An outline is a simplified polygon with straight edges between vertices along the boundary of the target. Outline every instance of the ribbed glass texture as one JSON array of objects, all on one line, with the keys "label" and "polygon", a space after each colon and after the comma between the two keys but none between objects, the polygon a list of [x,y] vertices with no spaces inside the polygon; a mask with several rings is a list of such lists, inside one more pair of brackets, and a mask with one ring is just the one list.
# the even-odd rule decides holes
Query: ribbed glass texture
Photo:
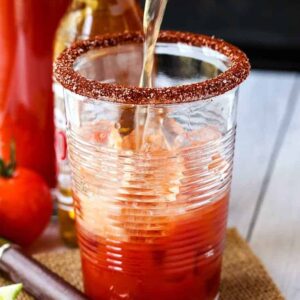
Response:
[{"label": "ribbed glass texture", "polygon": [[[233,90],[212,99],[172,105],[132,106],[85,98],[65,90],[69,155],[71,163],[78,235],[81,250],[85,288],[87,293],[92,299],[185,300],[193,299],[214,300],[218,293],[233,162],[236,120],[237,90]],[[155,86],[166,86],[208,79],[225,70],[229,63],[211,51],[206,59],[204,50],[190,47],[186,58],[176,54],[177,45],[158,45],[158,69]],[[93,79],[110,80],[117,78],[130,59],[121,63],[124,50],[114,53],[109,59],[107,52],[85,57],[77,66],[78,70]],[[114,67],[106,79],[103,72],[99,72],[102,56],[113,65],[118,60],[120,68]]]}]

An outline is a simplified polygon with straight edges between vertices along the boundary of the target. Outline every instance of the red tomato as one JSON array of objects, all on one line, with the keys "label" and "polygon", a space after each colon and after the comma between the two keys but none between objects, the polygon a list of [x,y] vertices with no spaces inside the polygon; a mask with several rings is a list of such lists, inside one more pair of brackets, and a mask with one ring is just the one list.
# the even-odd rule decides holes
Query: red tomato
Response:
[{"label": "red tomato", "polygon": [[49,189],[47,185],[40,175],[30,170],[23,168],[17,168],[11,177],[0,177],[0,236],[25,247],[31,244],[40,235],[47,225],[50,219],[52,212],[52,201]]}]

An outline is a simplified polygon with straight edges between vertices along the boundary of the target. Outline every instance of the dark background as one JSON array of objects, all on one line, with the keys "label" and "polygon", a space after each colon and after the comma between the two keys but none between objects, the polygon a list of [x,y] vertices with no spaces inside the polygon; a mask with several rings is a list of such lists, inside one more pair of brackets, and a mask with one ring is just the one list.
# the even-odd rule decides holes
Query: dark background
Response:
[{"label": "dark background", "polygon": [[300,0],[193,0],[169,0],[166,14],[163,26],[164,29],[174,29],[204,33],[217,36],[227,40],[242,48],[249,56],[253,67],[267,69],[296,70],[300,71]]}]

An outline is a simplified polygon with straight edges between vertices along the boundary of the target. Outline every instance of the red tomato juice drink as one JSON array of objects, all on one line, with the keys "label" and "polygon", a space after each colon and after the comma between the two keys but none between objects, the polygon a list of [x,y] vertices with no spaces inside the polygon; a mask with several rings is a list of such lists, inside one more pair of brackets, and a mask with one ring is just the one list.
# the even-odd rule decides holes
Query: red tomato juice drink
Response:
[{"label": "red tomato juice drink", "polygon": [[156,72],[154,76],[154,88],[138,88],[143,38],[139,33],[130,33],[101,37],[78,43],[61,55],[55,67],[55,76],[65,89],[65,95],[69,156],[71,164],[78,239],[80,246],[85,290],[90,299],[138,299],[213,300],[218,298],[232,171],[236,122],[237,88],[249,73],[249,64],[245,55],[234,46],[207,36],[178,32],[162,32],[156,48]]},{"label": "red tomato juice drink", "polygon": [[132,236],[126,241],[117,241],[113,239],[95,236],[79,225],[78,232],[82,247],[82,262],[86,292],[93,299],[136,299],[215,299],[219,289],[223,246],[227,213],[228,194],[214,203],[203,207],[197,211],[178,216],[178,220],[170,220],[168,232],[151,231],[146,229],[148,223],[145,223],[145,229],[140,228],[138,234]]}]

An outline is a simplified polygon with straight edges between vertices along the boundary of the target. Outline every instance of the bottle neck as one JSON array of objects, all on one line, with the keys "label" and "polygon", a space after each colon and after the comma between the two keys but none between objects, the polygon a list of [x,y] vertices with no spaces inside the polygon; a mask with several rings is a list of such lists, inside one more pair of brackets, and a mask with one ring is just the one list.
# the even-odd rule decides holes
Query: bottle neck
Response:
[{"label": "bottle neck", "polygon": [[126,2],[129,4],[139,5],[139,2],[136,0],[118,0],[120,1],[112,0],[73,0],[72,2],[72,6],[76,6],[77,7],[83,5],[86,7],[90,7],[96,9],[98,8],[99,9],[107,8],[111,6],[115,6],[119,4],[123,4]]},{"label": "bottle neck", "polygon": [[142,13],[141,9],[137,0],[73,0],[70,7],[69,8],[71,11],[81,9],[79,10],[98,11],[109,11],[109,12],[112,16],[116,16],[121,15],[127,10],[130,10],[134,12],[138,18],[142,18]]},{"label": "bottle neck", "polygon": [[106,3],[110,1],[104,0],[73,0],[71,6],[75,8],[81,7],[81,6],[85,7],[89,7],[95,9],[102,9],[106,8],[108,4]]}]

